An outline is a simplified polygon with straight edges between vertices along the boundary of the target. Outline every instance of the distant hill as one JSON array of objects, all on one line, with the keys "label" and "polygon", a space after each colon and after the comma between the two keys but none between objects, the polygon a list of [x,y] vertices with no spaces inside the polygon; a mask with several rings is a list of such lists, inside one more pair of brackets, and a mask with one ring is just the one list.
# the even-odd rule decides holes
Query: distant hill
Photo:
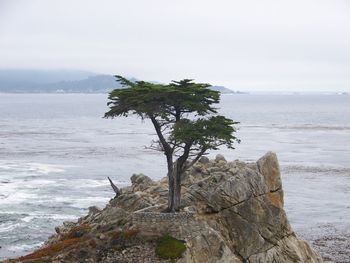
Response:
[{"label": "distant hill", "polygon": [[73,82],[85,79],[91,76],[96,74],[87,71],[69,70],[0,70],[0,92],[41,92],[42,89],[46,90],[46,86],[52,84],[64,81],[71,81]]},{"label": "distant hill", "polygon": [[120,84],[116,82],[114,77],[110,75],[98,75],[94,73],[85,71],[49,71],[27,70],[0,70],[0,92],[15,93],[94,93],[107,92],[115,88],[120,87]]},{"label": "distant hill", "polygon": [[222,94],[233,94],[240,93],[235,91],[234,91],[230,89],[226,88],[223,86],[213,86],[210,88],[216,91],[218,91]]},{"label": "distant hill", "polygon": [[[116,88],[121,88],[121,86],[112,75],[98,75],[90,72],[82,71],[46,71],[24,70],[0,70],[0,92],[13,93],[106,93]],[[233,94],[237,92],[222,86],[213,86],[212,89],[219,91],[223,94]]]},{"label": "distant hill", "polygon": [[113,76],[109,75],[97,75],[95,76],[91,76],[87,78],[82,80],[72,81],[63,81],[55,83],[42,86],[41,89],[47,92],[54,92],[77,93],[106,93],[116,88],[121,88],[121,85],[117,82]]},{"label": "distant hill", "polygon": [[64,80],[69,81],[79,80],[84,79],[92,75],[96,75],[96,74],[88,71],[74,70],[33,70],[15,69],[17,70],[11,69],[0,69],[0,82],[17,82],[40,83],[53,83]]}]

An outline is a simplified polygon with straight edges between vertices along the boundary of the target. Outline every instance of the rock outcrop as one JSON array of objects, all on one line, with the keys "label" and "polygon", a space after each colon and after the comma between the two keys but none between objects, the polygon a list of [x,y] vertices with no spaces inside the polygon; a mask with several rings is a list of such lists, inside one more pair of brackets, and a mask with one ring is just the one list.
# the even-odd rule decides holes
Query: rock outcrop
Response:
[{"label": "rock outcrop", "polygon": [[255,163],[246,163],[238,161],[228,162],[221,154],[214,160],[204,158],[183,176],[182,203],[182,210],[176,214],[162,213],[166,207],[167,197],[167,179],[156,182],[143,174],[131,176],[132,185],[122,189],[121,195],[114,199],[102,210],[92,207],[88,215],[73,223],[66,223],[56,229],[57,234],[51,237],[42,248],[13,262],[31,262],[38,259],[42,259],[48,262],[172,262],[156,257],[155,250],[159,238],[167,234],[184,241],[187,249],[176,262],[181,263],[190,263],[217,262],[226,263],[301,262],[310,263],[323,262],[321,257],[305,242],[297,238],[290,225],[283,209],[283,192],[278,161],[275,153],[269,152]]}]

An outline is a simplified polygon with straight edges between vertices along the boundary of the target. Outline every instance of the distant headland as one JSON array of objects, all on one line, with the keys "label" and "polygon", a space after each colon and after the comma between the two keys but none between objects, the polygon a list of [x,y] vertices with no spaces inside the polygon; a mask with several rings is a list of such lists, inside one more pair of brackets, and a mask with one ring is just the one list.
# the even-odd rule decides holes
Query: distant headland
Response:
[{"label": "distant headland", "polygon": [[[116,88],[121,88],[121,86],[112,75],[104,74],[97,74],[92,72],[84,71],[57,70],[53,71],[35,70],[0,70],[0,92],[5,93],[107,93]],[[245,92],[235,91],[223,86],[212,86],[212,89],[218,91],[222,94],[245,94]],[[135,78],[130,78],[135,80]]]}]

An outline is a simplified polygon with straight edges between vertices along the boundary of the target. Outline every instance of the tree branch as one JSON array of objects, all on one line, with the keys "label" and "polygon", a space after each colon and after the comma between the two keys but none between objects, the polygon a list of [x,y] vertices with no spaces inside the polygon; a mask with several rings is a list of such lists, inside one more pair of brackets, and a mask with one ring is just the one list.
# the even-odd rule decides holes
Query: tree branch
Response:
[{"label": "tree branch", "polygon": [[166,154],[172,153],[171,152],[171,148],[169,144],[166,141],[162,133],[161,129],[161,125],[159,124],[154,116],[150,116],[150,118],[155,129],[158,137],[163,147]]},{"label": "tree branch", "polygon": [[114,191],[116,195],[117,198],[121,193],[120,189],[115,185],[109,177],[107,177],[111,185],[111,186]]},{"label": "tree branch", "polygon": [[202,148],[202,149],[197,155],[190,163],[191,164],[187,165],[186,169],[187,169],[193,166],[203,155],[206,151],[207,150],[206,148]]},{"label": "tree branch", "polygon": [[179,157],[177,163],[179,164],[178,168],[179,166],[181,173],[185,171],[186,170],[186,166],[185,168],[184,165],[186,162],[189,156],[189,155],[191,148],[192,144],[193,146],[193,141],[189,141],[191,142],[187,142],[183,148],[183,154]]},{"label": "tree branch", "polygon": [[160,142],[163,148],[163,150],[167,160],[168,171],[172,170],[173,162],[173,150],[167,142],[162,133],[161,128],[155,117],[156,116],[151,115],[149,116],[155,129],[158,136]]}]

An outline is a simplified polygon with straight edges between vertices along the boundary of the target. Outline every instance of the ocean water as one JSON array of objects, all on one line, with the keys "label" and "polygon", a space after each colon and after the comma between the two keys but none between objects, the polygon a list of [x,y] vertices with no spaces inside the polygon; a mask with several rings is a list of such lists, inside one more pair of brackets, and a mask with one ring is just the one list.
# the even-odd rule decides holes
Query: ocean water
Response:
[{"label": "ocean water", "polygon": [[[131,174],[141,172],[155,179],[165,176],[165,162],[163,154],[146,149],[155,134],[149,122],[133,118],[102,119],[103,114],[106,110],[107,94],[0,94],[0,259],[21,255],[30,252],[42,244],[54,231],[54,227],[68,220],[74,220],[86,213],[88,207],[94,205],[103,207],[114,194],[106,178],[108,175],[119,185],[128,185]],[[240,122],[237,135],[242,141],[234,150],[220,149],[228,160],[240,159],[247,161],[255,161],[268,151],[275,151],[278,155],[282,170],[282,176],[285,193],[285,207],[291,223],[298,235],[306,239],[315,240],[329,233],[350,234],[350,95],[296,95],[250,94],[248,95],[223,95],[219,110],[225,115]],[[218,152],[212,152],[212,157]]]}]

